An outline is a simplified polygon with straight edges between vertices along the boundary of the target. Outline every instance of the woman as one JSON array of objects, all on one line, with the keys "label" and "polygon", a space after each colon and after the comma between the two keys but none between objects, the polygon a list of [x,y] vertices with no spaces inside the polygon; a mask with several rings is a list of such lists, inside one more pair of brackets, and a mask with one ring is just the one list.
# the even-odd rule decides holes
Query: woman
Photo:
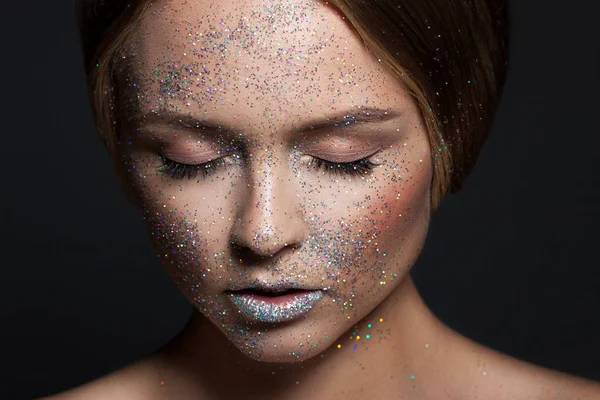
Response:
[{"label": "woman", "polygon": [[591,399],[600,397],[600,384],[538,367],[485,348],[444,326],[424,305],[408,273],[424,243],[430,218],[444,195],[457,190],[472,167],[488,132],[504,81],[507,37],[506,3],[497,1],[327,2],[242,2],[165,0],[158,2],[83,1],[80,11],[87,72],[98,129],[115,161],[118,174],[133,203],[142,211],[159,258],[197,311],[184,331],[165,348],[136,364],[53,398],[294,399],[312,395],[330,399],[550,398]]}]

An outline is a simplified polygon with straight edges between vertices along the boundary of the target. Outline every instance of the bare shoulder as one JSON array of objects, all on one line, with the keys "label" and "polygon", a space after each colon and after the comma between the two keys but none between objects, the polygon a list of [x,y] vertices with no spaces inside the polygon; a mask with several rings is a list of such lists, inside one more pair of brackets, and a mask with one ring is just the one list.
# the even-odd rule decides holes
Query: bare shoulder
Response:
[{"label": "bare shoulder", "polygon": [[159,364],[154,357],[150,357],[118,370],[110,374],[96,380],[61,393],[46,397],[39,400],[94,400],[98,399],[131,400],[159,400],[171,398],[164,389],[164,384],[161,385],[160,377],[161,373]]},{"label": "bare shoulder", "polygon": [[600,382],[595,381],[561,372],[530,363],[492,349],[466,339],[460,347],[471,355],[464,358],[466,370],[460,371],[470,377],[470,382],[463,387],[463,399],[488,398],[507,400],[518,399],[542,400],[551,399],[588,400],[600,400]]},{"label": "bare shoulder", "polygon": [[490,358],[489,372],[490,382],[494,381],[494,371],[497,371],[497,378],[495,384],[490,386],[492,392],[502,399],[526,399],[539,400],[556,398],[574,400],[595,400],[600,399],[600,383],[537,365],[494,351]]},{"label": "bare shoulder", "polygon": [[533,393],[538,397],[531,397],[537,399],[557,398],[573,400],[595,400],[600,399],[600,382],[595,381],[542,367],[529,364],[526,368],[528,368],[531,378]]}]

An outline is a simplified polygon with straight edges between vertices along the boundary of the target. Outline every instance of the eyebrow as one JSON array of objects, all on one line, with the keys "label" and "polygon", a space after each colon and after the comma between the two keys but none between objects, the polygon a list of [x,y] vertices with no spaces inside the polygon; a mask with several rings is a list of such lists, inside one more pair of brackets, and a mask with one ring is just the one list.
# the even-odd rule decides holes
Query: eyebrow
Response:
[{"label": "eyebrow", "polygon": [[[351,110],[335,114],[316,120],[310,121],[292,129],[292,133],[307,133],[311,132],[315,133],[320,131],[329,130],[333,128],[386,122],[396,118],[402,114],[398,111],[381,109],[372,107],[364,107],[357,110]],[[171,124],[179,124],[187,128],[218,133],[227,136],[236,136],[242,132],[223,123],[206,119],[195,118],[191,115],[181,113],[165,112],[164,115],[157,113],[151,112],[143,115],[143,120],[146,121]]]},{"label": "eyebrow", "polygon": [[381,123],[395,118],[399,116],[399,112],[374,108],[361,108],[358,112],[354,111],[348,111],[340,113],[307,123],[294,130],[297,132],[318,131],[335,127],[349,126],[355,124]]}]

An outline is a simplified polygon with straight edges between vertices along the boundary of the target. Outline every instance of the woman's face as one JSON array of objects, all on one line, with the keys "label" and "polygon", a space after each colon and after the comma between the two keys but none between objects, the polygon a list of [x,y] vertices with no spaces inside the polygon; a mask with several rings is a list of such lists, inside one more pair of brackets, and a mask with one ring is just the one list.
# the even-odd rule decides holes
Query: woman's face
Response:
[{"label": "woman's face", "polygon": [[157,254],[177,284],[197,309],[218,327],[238,349],[255,360],[289,362],[307,359],[323,351],[374,309],[406,278],[423,245],[429,221],[432,169],[429,144],[419,111],[398,80],[369,54],[342,16],[320,2],[294,0],[287,2],[246,1],[242,2],[171,0],[153,5],[127,45],[118,84],[120,109],[124,119],[122,152],[126,159],[129,178],[139,198]]}]

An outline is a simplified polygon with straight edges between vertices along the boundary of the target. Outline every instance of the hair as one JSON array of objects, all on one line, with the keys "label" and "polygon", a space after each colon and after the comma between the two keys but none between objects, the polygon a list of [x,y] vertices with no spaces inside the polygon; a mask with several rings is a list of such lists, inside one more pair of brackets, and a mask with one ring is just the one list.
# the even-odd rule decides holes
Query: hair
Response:
[{"label": "hair", "polygon": [[[489,133],[505,80],[508,64],[509,21],[507,0],[402,0],[331,0],[325,2],[340,10],[344,17],[372,55],[398,76],[418,105],[426,124],[434,167],[431,191],[432,212],[446,194],[456,192],[472,169]],[[124,173],[123,164],[118,158],[119,125],[115,110],[118,105],[115,84],[118,71],[115,67],[127,40],[136,29],[149,7],[153,4],[151,0],[79,0],[76,8],[89,93],[98,134],[113,157],[118,178],[123,182]]]}]

